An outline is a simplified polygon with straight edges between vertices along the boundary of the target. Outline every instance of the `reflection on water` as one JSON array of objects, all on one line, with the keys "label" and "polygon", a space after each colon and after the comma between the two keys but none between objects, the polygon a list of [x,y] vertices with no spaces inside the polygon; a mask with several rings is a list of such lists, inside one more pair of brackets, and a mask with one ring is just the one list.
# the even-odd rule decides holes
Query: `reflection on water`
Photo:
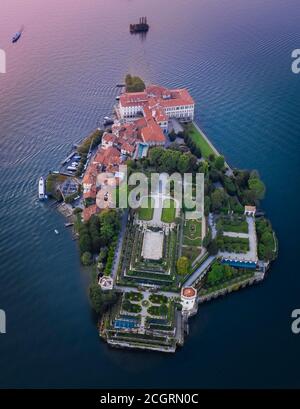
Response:
[{"label": "reflection on water", "polygon": [[[290,53],[300,41],[297,19],[300,7],[296,2],[227,1],[225,6],[218,1],[172,0],[172,14],[168,0],[100,0],[96,2],[57,0],[49,2],[6,0],[1,0],[0,45],[7,52],[7,74],[0,76],[0,211],[1,223],[0,238],[1,260],[0,283],[0,305],[7,313],[7,334],[0,338],[0,384],[7,386],[137,386],[196,387],[295,386],[297,379],[296,365],[297,347],[289,329],[290,311],[297,307],[300,284],[299,276],[291,266],[296,265],[298,223],[296,219],[298,196],[297,189],[300,122],[299,79],[290,73]],[[280,238],[280,256],[266,282],[254,288],[201,307],[198,316],[192,319],[190,334],[183,349],[172,355],[111,350],[99,339],[87,296],[88,276],[80,267],[76,245],[67,229],[63,228],[64,219],[47,205],[37,200],[37,180],[60,163],[73,144],[88,134],[104,116],[109,115],[119,90],[114,86],[122,81],[127,71],[141,76],[147,81],[172,87],[187,86],[197,103],[197,120],[232,166],[258,168],[268,186],[268,195],[264,205]],[[141,15],[147,15],[151,26],[147,35],[131,35],[127,27]],[[21,23],[26,27],[21,41],[13,46],[9,40]],[[187,379],[178,376],[185,371],[192,375]],[[58,236],[53,233],[55,227],[62,233]]]}]

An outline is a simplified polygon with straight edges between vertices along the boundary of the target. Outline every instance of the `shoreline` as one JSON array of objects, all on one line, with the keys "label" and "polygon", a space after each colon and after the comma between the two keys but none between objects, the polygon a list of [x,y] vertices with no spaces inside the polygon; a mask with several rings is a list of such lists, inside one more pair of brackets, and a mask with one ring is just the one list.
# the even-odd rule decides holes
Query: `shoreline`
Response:
[{"label": "shoreline", "polygon": [[[194,297],[192,307],[185,311],[175,309],[176,323],[174,320],[174,340],[172,344],[159,345],[159,341],[155,341],[157,334],[153,333],[149,340],[150,343],[140,342],[138,336],[144,333],[139,331],[123,332],[123,336],[119,339],[112,337],[111,339],[109,333],[104,329],[107,322],[107,314],[105,313],[99,317],[99,334],[110,346],[123,349],[124,348],[148,350],[175,353],[177,346],[183,346],[185,337],[189,332],[189,328],[188,319],[198,313],[198,306],[203,303],[217,298],[260,282],[264,280],[266,272],[270,264],[264,265],[263,272],[259,272],[254,275],[242,280],[232,283],[228,282],[224,287],[211,292],[205,295],[197,294],[198,289],[211,267],[215,262],[219,262],[221,256],[208,257],[209,253],[205,247],[202,247],[200,265],[198,260],[194,267],[194,271],[190,272],[184,279],[175,293],[170,296],[170,292],[159,288],[159,294],[168,294],[169,300],[172,305],[177,303],[176,299],[181,297],[181,303],[183,303],[182,289],[187,288],[193,288],[197,296]],[[57,204],[57,209],[68,220],[76,221],[76,216],[72,211],[77,207],[67,204],[64,200]],[[137,282],[133,281],[130,285],[130,292],[141,294],[147,301],[151,296],[151,289],[139,284],[139,279],[136,278]],[[209,146],[216,157],[222,156],[195,120],[193,120],[192,124],[203,139]],[[119,295],[123,299],[128,293],[123,284],[119,283],[118,275],[115,275],[112,287]],[[88,165],[95,153],[91,152],[92,141],[91,139],[86,165],[82,174],[77,177],[79,184],[83,184],[83,178],[87,171]],[[226,175],[234,177],[232,169],[224,159],[224,164],[226,171]],[[120,262],[120,251],[122,251],[123,243],[112,259],[115,264],[117,254],[118,258],[117,269]],[[66,165],[69,160],[79,151],[73,151],[61,165]],[[74,226],[73,228],[73,240],[79,236]],[[211,230],[206,216],[205,218],[206,224],[203,220],[203,226],[207,225],[206,229]],[[121,236],[125,232],[120,232],[118,240],[122,242]],[[81,143],[82,145],[88,138],[84,137]],[[127,229],[128,221],[125,226],[125,230]],[[130,340],[130,332],[132,335],[132,340]],[[125,274],[125,278],[131,278]],[[100,131],[98,127],[95,132]],[[71,178],[75,176],[67,175]],[[80,195],[82,201],[82,191]],[[128,335],[128,340],[124,337]],[[277,240],[275,240],[277,249]],[[157,346],[154,342],[158,342]],[[181,318],[178,319],[179,314]],[[150,341],[152,338],[152,345]]]}]

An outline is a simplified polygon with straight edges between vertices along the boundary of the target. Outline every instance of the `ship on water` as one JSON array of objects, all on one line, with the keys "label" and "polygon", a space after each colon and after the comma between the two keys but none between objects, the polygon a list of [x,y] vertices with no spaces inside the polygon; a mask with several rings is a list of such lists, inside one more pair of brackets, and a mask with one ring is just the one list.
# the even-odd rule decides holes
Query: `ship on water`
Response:
[{"label": "ship on water", "polygon": [[24,27],[21,27],[21,29],[13,35],[12,39],[12,43],[16,43],[19,40],[22,35],[22,33],[24,29]]},{"label": "ship on water", "polygon": [[139,19],[139,23],[135,24],[130,24],[130,32],[133,33],[144,33],[148,31],[150,26],[149,25],[147,22],[147,17],[142,17]]},{"label": "ship on water", "polygon": [[38,192],[39,200],[44,200],[46,198],[45,191],[45,182],[43,177],[40,177],[38,187]]}]

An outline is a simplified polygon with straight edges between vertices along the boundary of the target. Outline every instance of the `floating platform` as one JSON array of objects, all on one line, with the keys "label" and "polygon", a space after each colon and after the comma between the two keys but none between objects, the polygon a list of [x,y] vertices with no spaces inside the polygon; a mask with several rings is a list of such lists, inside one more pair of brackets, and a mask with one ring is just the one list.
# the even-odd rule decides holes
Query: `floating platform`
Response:
[{"label": "floating platform", "polygon": [[135,24],[130,24],[130,32],[133,33],[140,33],[144,32],[144,33],[148,31],[150,26],[149,25],[147,22],[147,17],[141,17],[139,21],[139,23]]}]

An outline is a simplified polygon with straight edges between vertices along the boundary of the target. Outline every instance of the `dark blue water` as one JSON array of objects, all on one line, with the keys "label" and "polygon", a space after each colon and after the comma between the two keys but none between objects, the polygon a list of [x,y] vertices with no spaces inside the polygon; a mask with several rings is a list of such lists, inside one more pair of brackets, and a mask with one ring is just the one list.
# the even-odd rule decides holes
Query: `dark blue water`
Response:
[{"label": "dark blue water", "polygon": [[[291,73],[291,51],[300,47],[300,2],[290,0],[171,0],[76,0],[27,1],[1,0],[0,45],[7,53],[7,74],[0,76],[0,249],[1,253],[0,306],[7,313],[7,335],[0,335],[0,386],[5,387],[260,387],[300,387],[299,365],[300,337],[291,334],[291,310],[300,307],[299,232],[299,196],[300,77]],[[174,355],[113,350],[99,339],[87,297],[88,274],[81,269],[76,244],[63,227],[64,219],[53,210],[37,201],[37,178],[59,164],[75,141],[79,140],[94,129],[98,120],[110,113],[117,91],[114,86],[129,72],[142,76],[148,82],[155,82],[168,86],[187,86],[197,102],[197,121],[233,166],[258,169],[268,188],[264,206],[275,227],[280,243],[280,256],[263,284],[201,307],[198,316],[191,319],[190,334],[183,348]],[[151,27],[146,39],[128,35],[128,24],[147,14]],[[9,38],[23,23],[26,27],[21,41],[13,47]],[[52,232],[56,228],[62,233],[57,236]]]}]

